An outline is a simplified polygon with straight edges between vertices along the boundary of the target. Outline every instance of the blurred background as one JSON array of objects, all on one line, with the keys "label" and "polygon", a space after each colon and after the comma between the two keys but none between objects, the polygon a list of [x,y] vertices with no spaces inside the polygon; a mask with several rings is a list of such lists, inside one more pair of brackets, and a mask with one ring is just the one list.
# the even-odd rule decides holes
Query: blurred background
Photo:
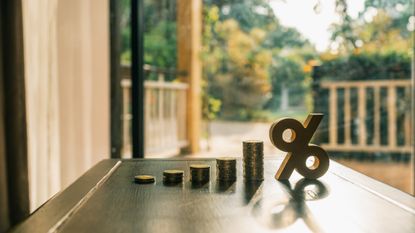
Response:
[{"label": "blurred background", "polygon": [[[415,24],[413,1],[409,0],[319,0],[311,1],[289,0],[206,0],[193,3],[170,0],[158,1],[145,0],[143,5],[144,37],[145,102],[144,107],[145,137],[145,157],[161,157],[181,155],[204,157],[227,156],[241,156],[241,141],[247,139],[262,139],[265,143],[265,155],[270,156],[284,156],[269,142],[268,131],[271,123],[281,117],[293,117],[303,121],[309,112],[323,112],[325,116],[313,141],[322,144],[334,160],[406,192],[411,192],[413,186],[411,160],[413,156],[413,109],[412,105],[413,91],[411,76],[413,69],[413,35]],[[122,91],[124,95],[122,121],[123,127],[121,157],[128,158],[132,156],[131,129],[131,116],[129,94],[131,83],[129,79],[131,61],[130,6],[129,1],[124,1],[120,8],[121,21],[120,26],[122,44],[120,64],[123,68]],[[187,50],[196,51],[197,55],[189,56],[181,52]],[[194,91],[201,94],[201,102],[195,100]]]},{"label": "blurred background", "polygon": [[320,112],[326,114],[313,140],[327,150],[331,158],[347,166],[408,193],[413,193],[414,184],[413,163],[413,121],[414,115],[413,99],[414,52],[413,39],[415,24],[413,0],[145,0],[133,2],[129,0],[21,0],[24,55],[25,94],[27,117],[27,143],[30,210],[34,210],[56,193],[66,187],[100,160],[108,158],[149,158],[242,156],[241,141],[248,139],[264,140],[266,157],[283,157],[284,153],[272,146],[268,137],[268,130],[273,121],[281,117],[292,117],[303,121],[309,112]]}]

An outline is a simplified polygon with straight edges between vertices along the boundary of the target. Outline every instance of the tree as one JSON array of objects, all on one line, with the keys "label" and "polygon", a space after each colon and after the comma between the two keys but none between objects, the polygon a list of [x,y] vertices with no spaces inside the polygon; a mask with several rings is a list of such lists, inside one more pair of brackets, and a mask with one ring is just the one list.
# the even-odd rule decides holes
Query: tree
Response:
[{"label": "tree", "polygon": [[272,97],[270,107],[273,108],[279,105],[279,110],[284,111],[288,110],[290,105],[290,90],[294,91],[296,96],[303,96],[305,91],[304,81],[306,80],[306,74],[303,70],[301,63],[293,58],[289,57],[277,57],[273,59],[273,64],[270,69],[271,80],[272,84]]},{"label": "tree", "polygon": [[216,98],[221,100],[223,108],[222,115],[229,118],[235,117],[235,113],[242,115],[246,118],[250,118],[255,110],[261,109],[267,98],[270,88],[268,72],[268,67],[271,61],[271,54],[268,50],[261,49],[261,45],[265,38],[266,32],[258,28],[253,28],[248,34],[241,29],[237,21],[230,19],[220,22],[217,16],[218,9],[214,7],[207,12],[208,19],[205,21],[210,23],[209,30],[205,31],[204,58],[204,75],[210,84],[210,93]]},{"label": "tree", "polygon": [[413,13],[413,4],[411,0],[366,0],[364,9],[359,15],[358,19],[352,19],[347,12],[347,0],[336,0],[336,10],[340,19],[338,23],[332,25],[332,39],[333,43],[338,45],[340,54],[347,54],[363,52],[372,52],[388,53],[393,51],[410,52],[414,27],[414,23],[410,20]]}]

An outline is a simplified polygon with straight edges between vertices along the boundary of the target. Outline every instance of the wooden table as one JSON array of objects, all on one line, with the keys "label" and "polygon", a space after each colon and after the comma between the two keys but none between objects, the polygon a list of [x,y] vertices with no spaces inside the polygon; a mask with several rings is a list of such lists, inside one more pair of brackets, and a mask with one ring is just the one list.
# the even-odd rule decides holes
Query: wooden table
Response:
[{"label": "wooden table", "polygon": [[[281,161],[276,159],[265,159],[265,181],[255,183],[244,183],[242,176],[242,163],[238,159],[238,180],[234,183],[220,183],[215,180],[215,159],[167,160],[152,160],[105,160],[96,165],[70,186],[47,202],[23,222],[14,228],[11,232],[169,232],[268,232],[280,230],[290,232],[415,232],[415,198],[411,196],[349,169],[332,161],[328,173],[317,181],[305,180],[295,174],[288,183],[277,182],[273,177]],[[193,163],[206,163],[211,165],[211,181],[204,185],[193,185],[189,180],[189,165]],[[175,186],[165,186],[162,181],[162,170],[176,168],[185,170],[185,182]],[[154,174],[157,179],[156,183],[143,185],[134,183],[133,177],[138,174]]]}]

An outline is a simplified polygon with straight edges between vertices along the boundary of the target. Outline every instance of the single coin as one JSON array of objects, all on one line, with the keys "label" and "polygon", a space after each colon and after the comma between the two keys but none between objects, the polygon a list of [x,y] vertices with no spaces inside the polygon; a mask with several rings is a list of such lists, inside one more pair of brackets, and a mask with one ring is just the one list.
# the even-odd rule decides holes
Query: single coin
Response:
[{"label": "single coin", "polygon": [[184,172],[183,170],[164,170],[163,175],[166,176],[183,176]]},{"label": "single coin", "polygon": [[219,157],[221,158],[216,158],[217,161],[222,161],[227,162],[225,161],[234,162],[235,161],[236,163],[236,158],[230,157]]},{"label": "single coin", "polygon": [[210,169],[210,166],[205,164],[193,164],[189,166],[191,167],[189,168],[194,169]]},{"label": "single coin", "polygon": [[150,175],[138,175],[134,177],[135,182],[141,184],[145,184],[154,183],[155,181],[155,177]]}]

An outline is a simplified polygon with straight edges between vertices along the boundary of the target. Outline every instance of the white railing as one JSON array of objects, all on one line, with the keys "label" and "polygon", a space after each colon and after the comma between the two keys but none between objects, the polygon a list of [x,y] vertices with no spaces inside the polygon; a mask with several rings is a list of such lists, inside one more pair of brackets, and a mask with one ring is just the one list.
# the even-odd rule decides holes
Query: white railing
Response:
[{"label": "white railing", "polygon": [[[344,81],[340,82],[328,81],[321,82],[321,88],[329,89],[329,121],[328,128],[329,136],[328,143],[324,144],[324,148],[332,151],[355,152],[386,152],[411,153],[412,149],[411,145],[412,143],[411,131],[412,127],[411,116],[411,106],[409,105],[405,111],[402,120],[398,122],[397,93],[398,88],[402,89],[406,99],[411,100],[411,80],[373,80],[369,81]],[[344,90],[344,108],[340,109],[344,118],[344,142],[340,143],[338,141],[339,136],[338,125],[338,90]],[[352,143],[352,131],[351,133],[352,116],[351,89],[357,90],[357,118],[354,119],[357,124],[357,143]],[[387,121],[387,143],[381,143],[381,105],[385,106]],[[373,114],[368,115],[367,100],[367,89],[373,89]],[[373,118],[373,136],[370,143],[367,139],[368,129],[366,122],[366,118]],[[386,101],[382,103],[381,98],[381,89],[385,89],[387,93],[385,97]],[[402,145],[398,145],[398,135],[403,133],[403,141]],[[404,130],[398,133],[398,124],[404,124],[399,128]]]},{"label": "white railing", "polygon": [[[186,93],[189,85],[183,83],[161,81],[145,81],[144,86],[145,90],[144,99],[145,103],[144,107],[145,137],[145,157],[174,155],[179,153],[181,148],[187,147],[188,143],[186,135]],[[128,157],[131,153],[131,122],[132,118],[131,111],[131,79],[123,79],[121,84],[123,92],[123,156]]]}]

